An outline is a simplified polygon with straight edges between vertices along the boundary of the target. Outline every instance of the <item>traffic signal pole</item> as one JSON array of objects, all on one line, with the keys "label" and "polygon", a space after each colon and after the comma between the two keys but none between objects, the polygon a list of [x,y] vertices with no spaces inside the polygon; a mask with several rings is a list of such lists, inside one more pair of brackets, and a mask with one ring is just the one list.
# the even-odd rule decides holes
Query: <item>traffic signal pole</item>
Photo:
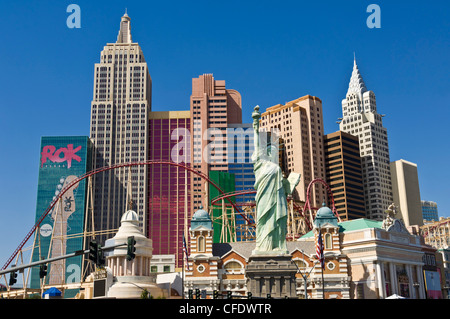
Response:
[{"label": "traffic signal pole", "polygon": [[[51,258],[39,261],[33,262],[29,264],[19,266],[11,267],[8,269],[1,271],[0,272],[0,276],[11,272],[16,272],[32,267],[50,263],[56,261],[73,257],[82,255],[87,254],[91,251],[89,249],[87,250],[79,250],[72,253],[61,256]],[[127,246],[127,243],[121,243],[123,244],[118,244],[106,247],[103,247],[99,246],[98,249],[101,250],[109,250],[118,247]]]}]

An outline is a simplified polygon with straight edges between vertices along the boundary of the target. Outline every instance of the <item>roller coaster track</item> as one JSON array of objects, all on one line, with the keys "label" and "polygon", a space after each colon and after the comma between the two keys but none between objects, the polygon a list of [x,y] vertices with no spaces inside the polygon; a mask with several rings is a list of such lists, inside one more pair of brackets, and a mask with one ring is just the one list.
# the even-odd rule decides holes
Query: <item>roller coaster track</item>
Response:
[{"label": "roller coaster track", "polygon": [[[341,222],[341,220],[338,214],[331,189],[327,183],[324,180],[320,179],[313,179],[309,184],[307,189],[306,198],[306,202],[301,212],[304,217],[307,210],[316,210],[319,208],[315,207],[311,207],[310,202],[310,198],[311,188],[315,183],[319,183],[321,184],[327,189],[328,197],[331,202],[331,209],[334,215],[335,215],[339,222]],[[310,223],[312,224],[314,220],[313,216],[311,216],[311,220]]]},{"label": "roller coaster track", "polygon": [[[191,167],[183,163],[177,163],[169,161],[144,161],[140,162],[133,162],[117,164],[96,169],[86,173],[78,177],[61,189],[59,194],[55,197],[47,208],[34,225],[3,266],[1,270],[5,270],[9,266],[12,261],[22,249],[26,243],[31,237],[46,217],[52,210],[60,198],[71,188],[81,181],[91,176],[107,171],[125,167],[147,165],[168,165],[182,168],[202,178],[215,187],[221,194],[225,194],[223,190],[206,175],[199,171],[195,170]],[[250,224],[251,223],[234,202],[230,198],[226,198],[227,200],[240,215]]]}]

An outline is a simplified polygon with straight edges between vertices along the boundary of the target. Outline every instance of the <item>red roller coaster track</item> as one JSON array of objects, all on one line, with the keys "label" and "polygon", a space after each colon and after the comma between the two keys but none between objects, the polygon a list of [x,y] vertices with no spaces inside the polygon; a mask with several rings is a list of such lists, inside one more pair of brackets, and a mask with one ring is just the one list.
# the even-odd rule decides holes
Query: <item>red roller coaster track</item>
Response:
[{"label": "red roller coaster track", "polygon": [[[329,200],[330,198],[331,204],[331,209],[334,214],[338,219],[340,222],[341,220],[336,209],[333,196],[331,189],[327,183],[324,180],[320,179],[315,179],[309,183],[307,190],[306,198],[306,202],[303,208],[302,213],[305,217],[305,212],[309,209],[313,209],[317,210],[319,208],[315,207],[311,207],[310,204],[310,194],[311,188],[313,184],[318,183],[322,184],[327,189],[328,195]],[[312,220],[311,223],[313,222]]]},{"label": "red roller coaster track", "polygon": [[[51,203],[22,241],[2,268],[1,270],[5,270],[37,229],[45,218],[52,210],[60,198],[72,187],[81,181],[89,177],[102,172],[124,167],[146,165],[167,165],[179,167],[189,171],[204,179],[209,183],[214,186],[217,190],[223,194],[225,194],[223,190],[206,175],[201,172],[195,170],[191,167],[183,163],[177,163],[169,161],[144,161],[142,162],[134,162],[118,164],[110,166],[99,168],[82,175],[64,187]],[[242,214],[239,208],[233,201],[228,198],[226,198],[236,211],[240,213],[245,220],[250,223],[246,216]]]},{"label": "red roller coaster track", "polygon": [[256,192],[256,190],[247,189],[249,190],[245,190],[227,193],[221,195],[215,198],[211,201],[211,205],[214,205],[219,201],[223,199],[227,199],[231,197],[250,194],[255,194]]}]

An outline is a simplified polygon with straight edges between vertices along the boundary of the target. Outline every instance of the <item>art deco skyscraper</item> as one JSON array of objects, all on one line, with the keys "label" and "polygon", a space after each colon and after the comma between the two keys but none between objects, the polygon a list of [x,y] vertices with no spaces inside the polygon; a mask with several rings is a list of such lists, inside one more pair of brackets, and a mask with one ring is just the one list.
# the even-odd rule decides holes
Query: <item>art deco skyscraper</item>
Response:
[{"label": "art deco skyscraper", "polygon": [[[93,99],[91,106],[91,116],[90,135],[94,145],[95,153],[93,161],[94,169],[115,164],[143,161],[148,160],[148,121],[151,108],[151,93],[152,83],[147,64],[142,51],[138,43],[132,41],[130,23],[130,18],[126,13],[121,19],[117,41],[106,45],[100,55],[100,63],[95,64]],[[126,167],[105,172],[95,175],[94,186],[94,211],[95,219],[94,230],[100,230],[117,229],[120,225],[120,217],[128,209],[126,195],[127,191],[128,171]],[[147,166],[133,166],[131,170],[132,180],[133,209],[137,212],[143,230],[147,230],[144,224],[148,205],[147,200]]]},{"label": "art deco skyscraper", "polygon": [[367,89],[359,70],[355,59],[348,90],[345,99],[342,100],[342,108],[343,116],[340,123],[340,130],[351,134],[359,138],[360,151],[365,201],[366,216],[372,219],[379,220],[383,219],[384,213],[393,200],[390,171],[390,164],[387,131],[383,126],[382,119],[383,116],[377,112],[376,99],[374,92]]}]

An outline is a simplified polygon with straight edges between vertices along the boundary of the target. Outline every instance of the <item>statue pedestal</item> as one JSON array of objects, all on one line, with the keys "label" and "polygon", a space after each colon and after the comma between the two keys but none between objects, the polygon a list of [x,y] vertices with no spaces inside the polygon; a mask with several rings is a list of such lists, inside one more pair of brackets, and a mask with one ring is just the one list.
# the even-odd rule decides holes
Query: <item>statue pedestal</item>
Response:
[{"label": "statue pedestal", "polygon": [[247,278],[247,289],[255,297],[267,298],[267,294],[271,294],[271,298],[297,298],[296,293],[296,280],[295,275],[297,272],[297,268],[291,261],[292,255],[265,255],[260,253],[250,256],[246,271]]}]

